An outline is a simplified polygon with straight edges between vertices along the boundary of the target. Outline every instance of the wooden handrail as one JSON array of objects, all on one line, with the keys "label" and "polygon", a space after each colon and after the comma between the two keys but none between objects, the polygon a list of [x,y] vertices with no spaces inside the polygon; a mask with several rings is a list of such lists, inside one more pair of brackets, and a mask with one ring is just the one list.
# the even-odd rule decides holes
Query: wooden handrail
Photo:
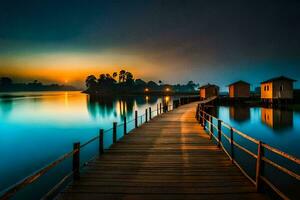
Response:
[{"label": "wooden handrail", "polygon": [[288,154],[277,149],[268,145],[269,144],[263,144],[263,147],[271,151],[272,152],[277,154],[287,159],[296,163],[300,165],[300,159],[297,158]]},{"label": "wooden handrail", "polygon": [[78,150],[74,150],[70,152],[65,154],[56,160],[52,162],[46,166],[29,176],[20,181],[9,188],[7,189],[6,190],[0,198],[2,200],[11,198],[16,192],[25,187],[25,186],[34,182],[40,177],[51,169],[53,168],[66,159],[78,152]]},{"label": "wooden handrail", "polygon": [[[231,134],[230,138],[211,121],[209,120],[215,118],[218,122],[221,120],[207,113],[200,109],[204,106],[198,106],[199,110],[195,111],[200,114],[196,117],[203,122],[202,124],[208,123],[211,127],[215,127],[220,133],[218,137],[223,136],[231,145],[231,155],[228,153],[223,144],[221,138],[217,138],[212,132],[211,129],[208,129],[208,133],[215,139],[225,152],[232,161],[240,170],[256,187],[259,192],[260,186],[261,185],[260,180],[262,180],[276,193],[283,199],[288,199],[288,197],[268,180],[268,179],[261,174],[261,162],[265,162],[279,170],[284,173],[300,181],[300,175],[272,161],[264,156],[263,153],[264,149],[267,149],[272,152],[280,156],[289,160],[296,164],[300,165],[300,159],[286,153],[280,150],[251,137],[240,131],[234,128],[230,125],[222,121],[222,127],[229,129]],[[237,147],[243,151],[257,160],[256,165],[256,180],[253,180],[247,173],[238,163],[238,162],[234,160],[233,153],[233,145]],[[240,136],[258,145],[258,149],[257,154],[256,154],[242,146],[233,140],[233,132]]]}]

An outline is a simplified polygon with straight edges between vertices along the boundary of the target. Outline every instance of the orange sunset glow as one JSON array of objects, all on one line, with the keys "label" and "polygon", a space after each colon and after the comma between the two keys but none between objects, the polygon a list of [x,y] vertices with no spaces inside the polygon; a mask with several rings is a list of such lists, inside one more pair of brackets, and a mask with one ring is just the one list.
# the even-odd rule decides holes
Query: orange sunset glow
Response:
[{"label": "orange sunset glow", "polygon": [[[136,76],[140,77],[140,76],[148,78],[154,76],[157,71],[151,71],[151,69],[156,68],[154,64],[148,63],[141,58],[128,55],[121,55],[110,53],[67,53],[64,52],[60,53],[39,54],[29,55],[24,55],[13,59],[10,57],[2,59],[2,64],[6,68],[0,68],[0,76],[10,76],[28,80],[36,79],[48,82],[56,82],[64,84],[74,84],[77,86],[83,86],[85,78],[90,74],[111,73],[118,71],[124,68],[131,71]],[[162,73],[164,69],[156,69]],[[142,71],[140,66],[144,67]]]}]

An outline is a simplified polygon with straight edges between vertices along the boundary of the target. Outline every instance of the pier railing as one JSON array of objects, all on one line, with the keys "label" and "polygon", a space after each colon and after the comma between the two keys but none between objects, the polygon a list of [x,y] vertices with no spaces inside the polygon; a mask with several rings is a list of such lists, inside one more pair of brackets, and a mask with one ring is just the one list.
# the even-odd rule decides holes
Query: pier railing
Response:
[{"label": "pier railing", "polygon": [[86,142],[82,144],[78,142],[73,144],[73,150],[69,152],[64,154],[54,161],[50,163],[41,169],[28,176],[17,183],[11,186],[0,193],[0,200],[5,200],[9,199],[13,197],[19,192],[26,187],[38,181],[42,176],[46,174],[51,170],[58,166],[68,159],[72,159],[72,170],[66,175],[49,191],[41,199],[49,199],[53,198],[62,187],[67,182],[73,179],[76,180],[80,178],[80,169],[89,163],[85,161],[83,165],[81,165],[80,153],[82,149],[92,143],[98,140],[98,151],[94,157],[89,160],[93,160],[97,156],[99,156],[103,154],[105,150],[104,145],[104,138],[106,133],[112,132],[112,144],[116,143],[118,139],[117,132],[119,128],[123,127],[123,135],[127,135],[129,132],[127,127],[129,123],[134,123],[134,129],[147,122],[155,117],[174,109],[181,105],[183,105],[198,100],[198,98],[192,97],[182,97],[178,100],[173,100],[173,104],[157,104],[153,110],[151,107],[146,108],[144,113],[142,115],[138,115],[138,110],[135,111],[133,119],[128,122],[125,116],[123,119],[123,123],[117,125],[117,121],[112,123],[112,128],[106,130],[100,129],[98,135],[92,138]]},{"label": "pier railing", "polygon": [[[262,190],[263,183],[270,187],[273,191],[283,199],[291,199],[270,180],[264,174],[264,164],[267,164],[298,181],[300,181],[300,175],[292,170],[288,168],[277,163],[265,155],[265,151],[267,150],[271,152],[277,156],[287,160],[292,163],[292,165],[299,169],[300,165],[300,159],[288,154],[261,141],[251,137],[240,131],[234,128],[230,125],[204,111],[204,104],[198,104],[196,111],[196,117],[199,122],[209,134],[209,138],[215,140],[218,147],[222,148],[225,153],[227,154],[230,159],[250,181],[256,188],[258,192]],[[256,160],[255,173],[255,178],[251,177],[236,159],[235,156],[235,147],[252,157]],[[251,151],[250,149],[238,143],[235,139],[236,135],[256,145],[256,152]],[[226,140],[229,144],[229,148],[226,149],[223,140]],[[228,130],[230,134],[225,134],[224,128]]]}]

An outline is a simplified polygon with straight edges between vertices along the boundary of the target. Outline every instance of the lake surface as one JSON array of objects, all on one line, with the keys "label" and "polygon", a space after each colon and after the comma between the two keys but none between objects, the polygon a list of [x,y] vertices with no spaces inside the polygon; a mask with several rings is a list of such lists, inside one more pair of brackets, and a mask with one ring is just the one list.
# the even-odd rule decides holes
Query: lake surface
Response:
[{"label": "lake surface", "polygon": [[246,134],[252,137],[279,149],[285,152],[300,158],[300,150],[299,146],[300,142],[300,112],[295,112],[291,110],[270,108],[252,107],[246,107],[233,106],[231,107],[219,107],[217,111],[217,115],[220,119]]},{"label": "lake surface", "polygon": [[[144,96],[112,99],[106,98],[94,100],[79,92],[17,92],[19,93],[0,94],[0,128],[0,151],[1,155],[0,174],[0,191],[6,188],[39,169],[56,159],[63,154],[72,150],[73,143],[77,141],[83,143],[98,135],[99,129],[110,129],[114,121],[122,123],[124,116],[127,116],[127,121],[131,121],[128,125],[128,131],[134,127],[134,111],[138,109],[138,115],[142,115],[150,105],[154,111],[158,103],[166,103],[171,104],[172,97],[167,96],[163,97],[154,97]],[[51,181],[47,180],[47,175],[41,182],[27,188],[19,196],[23,197],[29,195],[30,190],[44,190]],[[86,161],[97,154],[97,142],[88,146],[81,153],[81,160]],[[57,179],[52,180],[53,183],[71,169],[71,163],[70,161],[65,165],[53,172],[51,179],[58,175]],[[104,138],[106,148],[112,143],[111,132],[107,132]],[[118,137],[122,137],[123,133],[123,127],[118,125]],[[36,196],[27,196],[31,198],[39,198],[41,194],[36,194]]]}]

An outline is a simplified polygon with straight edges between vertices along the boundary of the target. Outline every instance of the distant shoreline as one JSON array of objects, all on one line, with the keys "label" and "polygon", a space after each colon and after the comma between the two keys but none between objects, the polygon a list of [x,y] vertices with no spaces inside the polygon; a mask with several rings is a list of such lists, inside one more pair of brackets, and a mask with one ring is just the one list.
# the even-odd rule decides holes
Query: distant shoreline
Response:
[{"label": "distant shoreline", "polygon": [[102,97],[111,96],[128,96],[141,95],[145,96],[149,95],[162,96],[177,96],[175,95],[182,96],[195,96],[200,94],[197,92],[171,92],[173,91],[168,92],[164,91],[140,92],[133,92],[125,91],[113,92],[107,93],[109,92],[103,93],[91,93],[86,91],[82,91],[82,93],[87,94],[90,96],[97,97],[99,97],[104,96]]}]

